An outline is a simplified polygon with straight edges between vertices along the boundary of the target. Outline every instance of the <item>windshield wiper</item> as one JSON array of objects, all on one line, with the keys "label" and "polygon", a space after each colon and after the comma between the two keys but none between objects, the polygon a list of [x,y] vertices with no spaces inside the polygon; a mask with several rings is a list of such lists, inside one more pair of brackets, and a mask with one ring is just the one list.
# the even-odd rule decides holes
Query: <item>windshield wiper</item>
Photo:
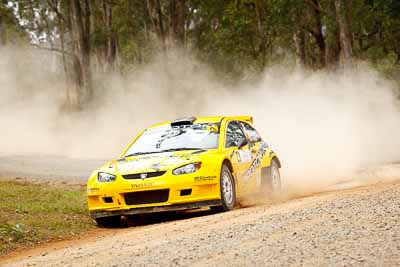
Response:
[{"label": "windshield wiper", "polygon": [[155,153],[159,153],[159,151],[150,151],[148,152],[138,152],[130,154],[124,156],[124,158],[129,157],[140,155],[150,154]]},{"label": "windshield wiper", "polygon": [[200,148],[188,148],[184,147],[186,148],[174,148],[168,149],[157,151],[139,152],[134,153],[124,156],[124,158],[135,156],[149,154],[159,153],[170,152],[176,151],[191,150],[199,150],[206,151],[206,149]]},{"label": "windshield wiper", "polygon": [[205,151],[207,149],[199,148],[193,148],[186,147],[182,148],[173,148],[159,151],[160,153],[165,152],[181,151],[186,150],[201,150]]}]

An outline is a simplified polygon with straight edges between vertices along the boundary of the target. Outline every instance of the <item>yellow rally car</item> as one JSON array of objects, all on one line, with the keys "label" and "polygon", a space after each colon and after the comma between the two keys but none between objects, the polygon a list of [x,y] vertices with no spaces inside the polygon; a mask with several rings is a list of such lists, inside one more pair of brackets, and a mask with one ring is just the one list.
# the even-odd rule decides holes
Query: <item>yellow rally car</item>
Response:
[{"label": "yellow rally car", "polygon": [[217,210],[225,211],[233,209],[243,197],[261,194],[268,197],[275,197],[279,194],[281,186],[279,169],[281,165],[277,156],[261,138],[252,125],[252,117],[241,116],[239,117],[214,117],[186,118],[160,124],[150,127],[142,132],[128,145],[119,158],[94,171],[88,181],[87,189],[88,205],[91,216],[102,226],[111,226],[119,223],[121,216],[136,214],[189,209],[207,206]]}]

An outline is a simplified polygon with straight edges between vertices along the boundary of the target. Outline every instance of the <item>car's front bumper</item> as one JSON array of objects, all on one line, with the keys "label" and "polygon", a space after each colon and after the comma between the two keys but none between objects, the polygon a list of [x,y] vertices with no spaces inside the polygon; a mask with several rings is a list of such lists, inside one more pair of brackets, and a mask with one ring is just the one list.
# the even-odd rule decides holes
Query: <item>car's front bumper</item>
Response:
[{"label": "car's front bumper", "polygon": [[189,203],[185,203],[169,205],[157,206],[137,208],[124,209],[111,211],[102,210],[96,211],[90,211],[90,216],[93,218],[105,217],[122,215],[123,216],[138,214],[142,214],[159,212],[170,211],[177,211],[182,210],[193,209],[207,206],[211,207],[212,206],[217,206],[221,205],[221,200],[209,200],[205,201],[198,201]]},{"label": "car's front bumper", "polygon": [[[187,209],[205,206],[213,206],[220,205],[219,169],[215,168],[203,168],[197,172],[190,174],[176,176],[169,173],[159,177],[144,179],[125,179],[119,174],[115,182],[105,183],[101,183],[94,179],[89,180],[87,191],[88,208],[91,215],[96,218],[117,215],[124,215],[146,213],[162,211]],[[159,193],[166,193],[162,196],[156,195]]]}]

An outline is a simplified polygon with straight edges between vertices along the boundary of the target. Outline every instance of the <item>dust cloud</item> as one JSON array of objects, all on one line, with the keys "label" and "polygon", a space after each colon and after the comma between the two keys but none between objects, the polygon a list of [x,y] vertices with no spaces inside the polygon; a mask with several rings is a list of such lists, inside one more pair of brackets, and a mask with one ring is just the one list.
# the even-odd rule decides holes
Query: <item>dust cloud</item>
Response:
[{"label": "dust cloud", "polygon": [[0,122],[2,126],[0,142],[0,155],[58,155],[79,158],[116,158],[128,142],[143,128],[158,122],[183,116],[220,115],[253,115],[255,124],[271,147],[279,154],[283,166],[282,171],[285,184],[302,188],[319,187],[335,181],[348,179],[359,169],[400,160],[400,106],[395,85],[381,76],[367,65],[360,64],[357,69],[350,72],[309,72],[282,66],[266,69],[260,79],[253,77],[233,84],[220,77],[205,64],[184,53],[172,53],[165,57],[157,57],[148,65],[133,68],[125,74],[95,74],[96,91],[91,104],[81,112],[67,113],[60,109],[63,100],[65,87],[63,71],[56,56],[44,51],[21,49],[13,47],[0,49]]}]

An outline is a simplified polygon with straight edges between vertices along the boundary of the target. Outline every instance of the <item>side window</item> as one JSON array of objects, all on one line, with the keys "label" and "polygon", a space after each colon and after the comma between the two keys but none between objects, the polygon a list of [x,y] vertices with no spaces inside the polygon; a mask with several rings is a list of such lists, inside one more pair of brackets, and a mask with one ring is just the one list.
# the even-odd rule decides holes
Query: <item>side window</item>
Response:
[{"label": "side window", "polygon": [[255,129],[250,125],[244,122],[240,122],[240,123],[243,127],[244,128],[246,133],[252,142],[257,142],[261,141],[261,138]]},{"label": "side window", "polygon": [[234,122],[229,122],[226,132],[226,140],[225,147],[234,147],[239,146],[240,142],[244,139],[246,139],[245,135],[241,129],[240,125],[237,122],[233,121]]}]

